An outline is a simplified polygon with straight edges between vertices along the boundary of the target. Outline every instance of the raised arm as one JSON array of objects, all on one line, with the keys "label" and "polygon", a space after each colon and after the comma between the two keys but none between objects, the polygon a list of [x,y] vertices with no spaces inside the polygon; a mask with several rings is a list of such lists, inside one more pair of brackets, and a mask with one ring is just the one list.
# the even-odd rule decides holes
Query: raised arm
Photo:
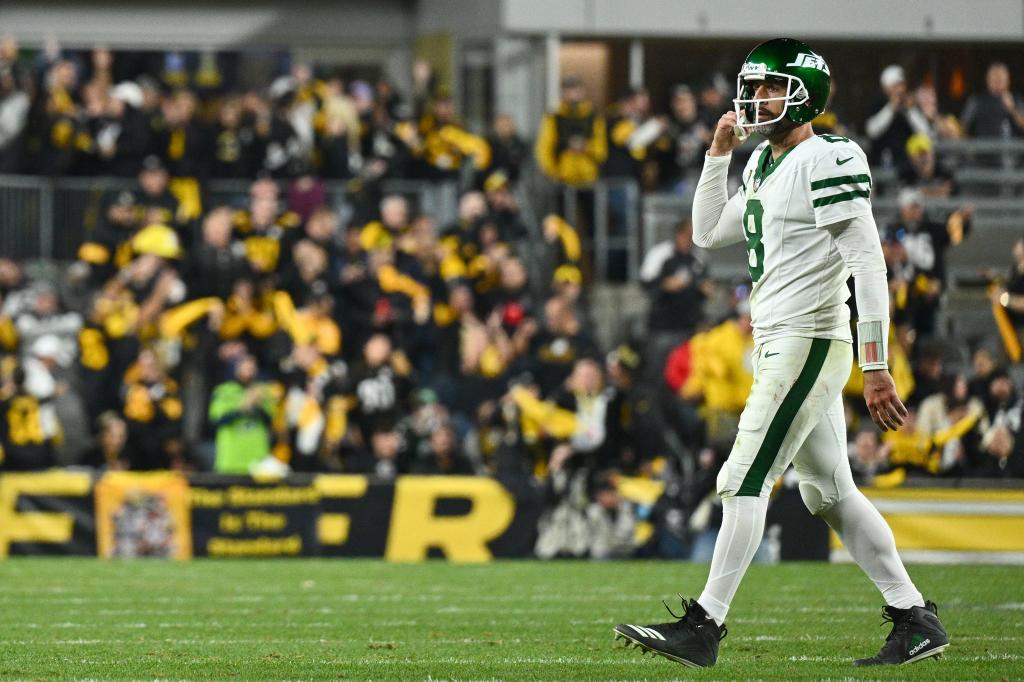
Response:
[{"label": "raised arm", "polygon": [[730,200],[728,196],[727,180],[732,151],[744,141],[735,135],[736,116],[734,112],[728,112],[722,116],[717,125],[711,146],[706,155],[704,165],[694,198],[693,211],[694,243],[705,248],[717,248],[742,241],[744,237],[742,226],[743,198],[739,192]]}]

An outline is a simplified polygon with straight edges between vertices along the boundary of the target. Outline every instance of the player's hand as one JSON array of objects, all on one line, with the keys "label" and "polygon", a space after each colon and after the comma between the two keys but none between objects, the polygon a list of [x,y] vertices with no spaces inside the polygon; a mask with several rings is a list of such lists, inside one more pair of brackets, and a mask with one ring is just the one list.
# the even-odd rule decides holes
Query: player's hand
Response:
[{"label": "player's hand", "polygon": [[711,145],[708,154],[711,156],[723,156],[729,154],[736,148],[742,144],[744,140],[738,137],[735,132],[735,127],[737,124],[737,115],[733,110],[724,114],[719,120],[715,129]]},{"label": "player's hand", "polygon": [[888,370],[883,370],[864,371],[864,396],[870,414],[875,424],[883,431],[898,430],[904,423],[909,413],[897,394],[894,382]]}]

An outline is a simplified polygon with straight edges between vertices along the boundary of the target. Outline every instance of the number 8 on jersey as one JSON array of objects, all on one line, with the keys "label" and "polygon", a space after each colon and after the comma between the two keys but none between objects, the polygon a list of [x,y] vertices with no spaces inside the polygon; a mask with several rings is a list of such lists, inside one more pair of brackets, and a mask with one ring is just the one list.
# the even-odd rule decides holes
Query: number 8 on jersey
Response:
[{"label": "number 8 on jersey", "polygon": [[762,243],[762,231],[763,207],[760,201],[754,197],[747,200],[743,221],[746,239],[746,247],[748,255],[748,270],[753,283],[757,283],[764,271],[764,247]]}]

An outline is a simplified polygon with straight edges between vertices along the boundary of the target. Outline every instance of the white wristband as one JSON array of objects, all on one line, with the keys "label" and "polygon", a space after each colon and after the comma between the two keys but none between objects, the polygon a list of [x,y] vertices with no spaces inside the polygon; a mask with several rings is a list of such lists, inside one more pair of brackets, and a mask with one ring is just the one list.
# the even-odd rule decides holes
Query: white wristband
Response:
[{"label": "white wristband", "polygon": [[866,321],[858,321],[857,325],[858,345],[858,355],[859,365],[862,370],[888,369],[887,344],[888,338],[888,320],[868,320]]}]

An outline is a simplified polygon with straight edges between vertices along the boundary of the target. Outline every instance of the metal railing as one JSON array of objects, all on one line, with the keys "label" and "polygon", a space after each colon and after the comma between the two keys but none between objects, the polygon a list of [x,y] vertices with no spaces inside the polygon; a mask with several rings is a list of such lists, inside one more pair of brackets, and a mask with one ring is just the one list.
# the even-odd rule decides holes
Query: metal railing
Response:
[{"label": "metal railing", "polygon": [[[76,257],[78,246],[103,223],[103,208],[112,193],[139,187],[135,179],[108,177],[53,177],[10,175],[0,175],[0,256],[22,260],[29,259],[71,260]],[[382,194],[401,194],[409,199],[414,212],[432,214],[440,226],[452,222],[458,217],[458,186],[456,182],[442,182],[399,180],[385,180],[381,185]],[[226,205],[238,208],[245,205],[251,181],[245,180],[218,180],[205,181],[202,188],[204,208]],[[326,182],[328,204],[346,215],[351,215],[353,198],[343,182]]]},{"label": "metal railing", "polygon": [[634,179],[609,178],[601,180],[589,186],[565,186],[562,190],[562,211],[565,218],[577,227],[593,268],[593,280],[602,282],[610,280],[636,279],[639,268],[641,250],[640,209],[640,187]]}]

